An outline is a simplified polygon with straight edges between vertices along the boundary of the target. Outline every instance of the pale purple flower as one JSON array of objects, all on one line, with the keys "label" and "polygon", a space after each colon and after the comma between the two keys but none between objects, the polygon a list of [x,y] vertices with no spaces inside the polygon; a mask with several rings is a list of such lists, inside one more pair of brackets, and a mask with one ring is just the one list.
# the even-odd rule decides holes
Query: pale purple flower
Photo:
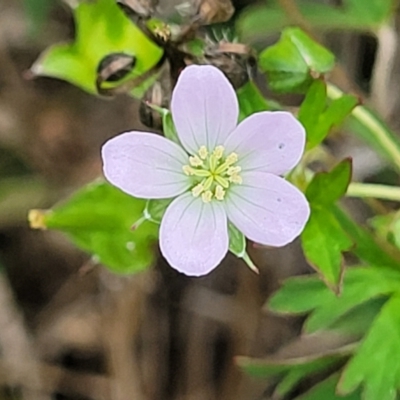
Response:
[{"label": "pale purple flower", "polygon": [[122,134],[108,141],[102,149],[105,177],[114,185],[132,196],[149,199],[175,198],[164,213],[160,228],[160,247],[162,253],[172,267],[188,275],[199,276],[207,274],[217,266],[227,253],[229,244],[228,229],[228,219],[249,239],[260,244],[279,247],[290,243],[302,232],[310,212],[307,200],[299,190],[279,176],[291,170],[300,161],[305,145],[305,131],[301,124],[288,112],[260,112],[252,115],[238,124],[239,109],[235,91],[221,71],[211,66],[188,66],[181,74],[172,95],[171,112],[182,147],[163,137],[152,133],[132,131]]}]

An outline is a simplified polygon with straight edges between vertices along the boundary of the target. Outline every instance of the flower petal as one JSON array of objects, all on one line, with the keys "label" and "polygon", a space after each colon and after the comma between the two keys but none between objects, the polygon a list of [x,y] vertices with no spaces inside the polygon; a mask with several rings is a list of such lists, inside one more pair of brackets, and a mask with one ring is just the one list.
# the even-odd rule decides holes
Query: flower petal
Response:
[{"label": "flower petal", "polygon": [[232,186],[226,199],[226,208],[229,220],[252,241],[262,244],[279,247],[292,242],[302,231],[309,217],[310,211],[309,205],[304,195],[294,186],[280,177],[264,172],[255,171],[242,174],[243,184]]},{"label": "flower petal", "polygon": [[304,128],[293,115],[287,112],[262,112],[254,114],[242,121],[227,139],[224,145],[227,153],[232,152],[236,152],[239,156],[238,165],[242,166],[242,170],[260,170],[279,175],[283,174],[292,169],[300,160],[304,150],[305,142],[305,132]]},{"label": "flower petal", "polygon": [[237,97],[231,84],[220,70],[212,66],[198,66],[192,65],[184,69],[179,78],[172,95],[171,108],[174,122],[181,142],[187,151],[193,154],[198,152],[199,148],[204,145],[210,152],[218,145],[222,145],[227,137],[236,127],[239,113]]},{"label": "flower petal", "polygon": [[160,244],[161,252],[173,268],[189,276],[201,276],[207,274],[217,267],[227,253],[229,240],[228,235],[226,213],[222,204],[214,201],[205,204],[200,198],[194,198],[190,192],[175,199],[167,209],[162,220],[160,228]]},{"label": "flower petal", "polygon": [[189,178],[183,173],[182,166],[188,163],[188,156],[182,148],[168,139],[155,134],[143,132],[127,132],[109,140],[102,148],[103,170],[108,181],[130,195],[140,198],[167,198],[177,196],[189,188],[190,184]]}]

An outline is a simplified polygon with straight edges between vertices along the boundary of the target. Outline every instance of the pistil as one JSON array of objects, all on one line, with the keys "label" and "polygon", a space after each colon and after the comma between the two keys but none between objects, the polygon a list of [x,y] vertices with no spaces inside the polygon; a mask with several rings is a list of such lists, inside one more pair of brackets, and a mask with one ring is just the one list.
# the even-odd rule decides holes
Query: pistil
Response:
[{"label": "pistil", "polygon": [[238,174],[242,171],[240,166],[235,165],[238,160],[238,155],[233,152],[224,158],[225,148],[219,144],[210,154],[205,146],[201,146],[198,153],[189,157],[189,165],[183,165],[183,173],[194,178],[195,184],[191,191],[194,197],[201,197],[203,202],[208,203],[214,198],[219,201],[224,200],[227,191],[231,184],[242,184],[242,177]]}]

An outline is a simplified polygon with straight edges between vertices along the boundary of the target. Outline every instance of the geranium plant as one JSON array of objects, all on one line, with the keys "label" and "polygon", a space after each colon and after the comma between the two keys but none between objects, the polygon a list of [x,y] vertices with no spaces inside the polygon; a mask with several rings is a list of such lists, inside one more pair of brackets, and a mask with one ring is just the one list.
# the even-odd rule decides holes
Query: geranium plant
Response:
[{"label": "geranium plant", "polygon": [[[343,93],[334,83],[335,55],[315,39],[319,28],[362,30],[375,34],[379,28],[392,26],[394,1],[345,0],[340,8],[307,1],[269,2],[250,9],[238,17],[235,33],[246,43],[229,42],[224,31],[220,41],[212,42],[209,25],[222,14],[226,20],[232,13],[199,15],[183,28],[147,15],[139,31],[112,0],[81,2],[75,9],[77,36],[75,43],[52,46],[34,64],[33,73],[63,78],[93,94],[104,94],[104,87],[114,93],[122,91],[139,98],[158,78],[166,65],[171,89],[166,104],[145,104],[162,117],[164,137],[152,131],[111,132],[101,151],[104,176],[80,190],[68,200],[50,210],[32,210],[29,217],[32,227],[62,230],[79,246],[112,271],[126,274],[141,271],[154,265],[153,243],[158,243],[162,254],[172,268],[191,276],[206,276],[219,265],[229,250],[257,271],[247,253],[247,241],[271,247],[283,247],[299,237],[304,256],[316,274],[289,279],[269,301],[268,307],[276,312],[306,315],[302,335],[311,340],[315,334],[347,338],[346,345],[333,348],[324,353],[287,360],[241,358],[236,360],[246,372],[262,379],[273,376],[277,384],[272,398],[372,400],[395,400],[400,390],[400,250],[400,218],[397,205],[372,207],[370,223],[356,221],[340,201],[344,196],[400,201],[400,188],[376,183],[352,182],[352,153],[343,159],[336,158],[326,139],[336,140],[334,134],[345,122],[348,133],[363,141],[381,156],[397,179],[400,172],[400,139],[373,110],[363,105],[359,96]],[[264,39],[271,32],[281,32],[280,39],[261,51],[249,50],[252,40]],[[253,78],[257,67],[259,78],[265,76],[268,88],[276,95],[274,100],[263,95]],[[296,94],[296,105],[289,107],[281,93]],[[286,27],[288,11],[295,9],[292,21],[308,31],[295,26]],[[304,381],[309,382],[308,391],[297,397]],[[315,385],[306,379],[311,375],[321,380]],[[291,6],[282,9],[280,2]]]}]

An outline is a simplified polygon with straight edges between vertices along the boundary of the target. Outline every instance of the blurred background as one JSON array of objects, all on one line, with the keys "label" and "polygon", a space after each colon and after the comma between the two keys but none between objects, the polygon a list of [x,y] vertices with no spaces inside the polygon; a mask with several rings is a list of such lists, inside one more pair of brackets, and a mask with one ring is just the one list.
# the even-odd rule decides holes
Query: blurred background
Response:
[{"label": "blurred background", "polygon": [[[30,230],[27,220],[28,210],[50,208],[80,187],[101,175],[100,147],[107,139],[124,130],[146,129],[138,119],[139,101],[123,96],[107,99],[96,98],[63,81],[47,78],[32,79],[29,69],[41,52],[54,43],[74,39],[74,24],[71,9],[60,0],[0,0],[0,371],[0,400],[18,399],[91,400],[256,400],[269,398],[267,383],[256,381],[244,375],[234,363],[235,355],[264,356],[270,354],[296,354],[336,345],[337,338],[321,338],[319,345],[295,341],[302,324],[298,319],[273,316],[262,307],[266,300],[285,277],[311,272],[295,243],[283,249],[248,249],[261,271],[258,277],[236,258],[228,256],[219,268],[206,277],[191,279],[175,272],[159,257],[151,270],[132,276],[116,276],[94,262],[58,232]],[[316,28],[319,37],[340,59],[340,68],[331,79],[344,90],[360,95],[377,109],[395,131],[400,129],[398,77],[399,47],[398,15],[394,16],[392,24],[380,27],[374,35],[363,29]],[[392,177],[380,159],[362,144],[341,134],[330,145],[338,156],[352,155],[355,160],[355,179],[369,181],[379,174],[388,182]],[[255,46],[275,42],[279,32],[263,34],[249,30],[246,39]],[[239,0],[233,2],[236,9],[235,18],[240,17],[252,1]],[[335,7],[341,7],[341,1],[319,0]],[[284,98],[295,106],[298,98]],[[364,209],[356,207],[362,217]]]}]

